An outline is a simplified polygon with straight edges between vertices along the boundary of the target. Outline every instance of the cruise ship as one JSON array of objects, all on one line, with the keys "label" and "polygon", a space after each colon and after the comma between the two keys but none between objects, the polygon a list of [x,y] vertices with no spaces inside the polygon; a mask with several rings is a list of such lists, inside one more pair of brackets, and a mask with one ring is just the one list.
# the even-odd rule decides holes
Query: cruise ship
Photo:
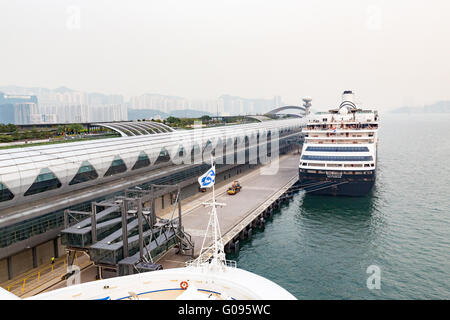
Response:
[{"label": "cruise ship", "polygon": [[309,115],[307,124],[304,130],[305,138],[299,165],[299,180],[301,185],[307,193],[324,195],[345,196],[364,196],[370,192],[375,182],[377,161],[378,129],[379,116],[376,110],[363,110],[356,105],[353,91],[344,91],[341,104],[338,108]]}]

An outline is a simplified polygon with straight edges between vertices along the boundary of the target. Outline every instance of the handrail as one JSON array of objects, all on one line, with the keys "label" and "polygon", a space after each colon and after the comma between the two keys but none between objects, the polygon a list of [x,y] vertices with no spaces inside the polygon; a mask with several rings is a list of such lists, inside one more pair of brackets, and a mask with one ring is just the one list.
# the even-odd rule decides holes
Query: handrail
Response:
[{"label": "handrail", "polygon": [[[42,276],[56,271],[60,266],[66,266],[67,264],[66,257],[64,259],[49,265],[42,267],[35,271],[31,273],[27,274],[22,278],[6,284],[4,285],[9,292],[16,290],[21,287],[21,293],[24,293],[27,285],[29,285],[32,280],[40,281]],[[75,254],[75,260],[78,265],[78,261],[77,254]],[[66,274],[66,268],[64,268],[64,272],[60,276]]]}]

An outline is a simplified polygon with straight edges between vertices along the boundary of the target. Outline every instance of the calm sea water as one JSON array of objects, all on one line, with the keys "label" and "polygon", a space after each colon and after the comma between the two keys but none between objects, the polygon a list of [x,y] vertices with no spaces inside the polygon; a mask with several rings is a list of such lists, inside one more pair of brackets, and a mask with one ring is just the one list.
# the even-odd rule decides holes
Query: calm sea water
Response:
[{"label": "calm sea water", "polygon": [[[244,243],[238,256],[229,256],[237,261],[239,267],[268,278],[287,289],[299,299],[450,299],[450,115],[402,115],[386,114],[381,117],[377,178],[376,185],[370,195],[360,198],[313,196],[300,193],[267,223],[265,231],[254,234],[253,239]],[[372,265],[378,266],[381,271],[381,288],[369,290],[366,283],[368,277],[367,268]]]}]

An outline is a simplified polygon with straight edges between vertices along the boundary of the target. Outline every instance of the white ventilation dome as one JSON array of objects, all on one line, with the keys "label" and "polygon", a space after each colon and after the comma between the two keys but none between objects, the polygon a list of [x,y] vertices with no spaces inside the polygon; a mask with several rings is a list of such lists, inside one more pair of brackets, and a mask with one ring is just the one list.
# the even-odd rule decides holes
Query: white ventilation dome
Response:
[{"label": "white ventilation dome", "polygon": [[344,115],[348,114],[349,112],[348,107],[344,106],[342,106],[339,110],[339,114]]}]

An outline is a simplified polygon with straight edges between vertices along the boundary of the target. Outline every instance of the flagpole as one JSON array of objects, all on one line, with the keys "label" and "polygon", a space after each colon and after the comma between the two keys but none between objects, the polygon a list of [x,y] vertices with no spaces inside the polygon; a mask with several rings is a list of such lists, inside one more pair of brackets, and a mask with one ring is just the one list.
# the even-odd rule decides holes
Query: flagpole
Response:
[{"label": "flagpole", "polygon": [[[215,205],[215,182],[212,187],[212,190],[213,202]],[[212,154],[211,155],[211,167],[214,167],[215,169],[214,164],[214,160]]]},{"label": "flagpole", "polygon": [[[207,263],[210,267],[215,267],[217,266],[222,267],[226,265],[226,262],[224,252],[224,247],[222,242],[219,222],[217,214],[217,206],[224,206],[224,203],[217,203],[215,197],[215,172],[214,159],[211,154],[211,169],[213,172],[214,181],[212,183],[212,201],[202,203],[206,206],[211,207],[210,215],[208,224],[203,241],[199,256],[197,260],[197,266],[205,264],[205,258],[209,260]],[[208,247],[206,247],[206,244],[209,232],[211,232],[213,243]],[[212,249],[211,256],[207,257],[203,257],[203,254],[207,252]],[[199,182],[202,187],[201,178],[199,178]]]},{"label": "flagpole", "polygon": [[[218,239],[217,232],[218,232],[217,228],[218,223],[216,207],[215,192],[215,182],[212,187],[212,211],[214,222],[213,221],[214,237],[214,257],[218,258]],[[214,160],[212,154],[211,155],[211,167],[214,167]]]}]

